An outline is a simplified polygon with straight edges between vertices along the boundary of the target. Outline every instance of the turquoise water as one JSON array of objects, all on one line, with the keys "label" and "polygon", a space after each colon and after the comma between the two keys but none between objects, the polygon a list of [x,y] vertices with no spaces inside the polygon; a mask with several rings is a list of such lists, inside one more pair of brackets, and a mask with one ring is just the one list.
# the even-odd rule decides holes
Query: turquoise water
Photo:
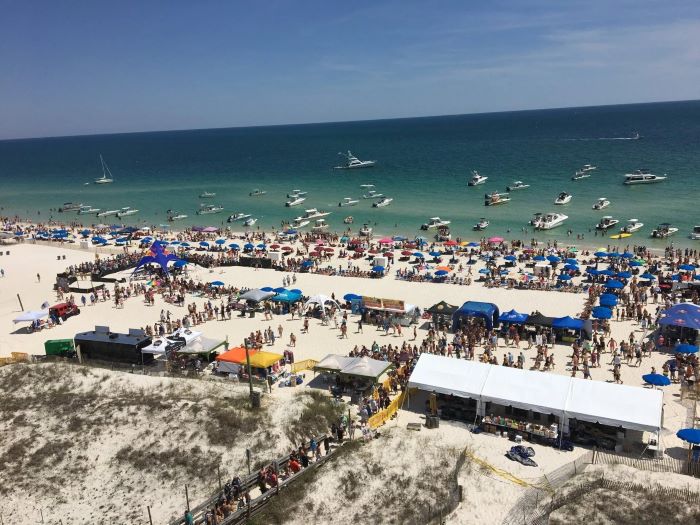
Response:
[{"label": "turquoise water", "polygon": [[[520,231],[535,212],[560,211],[571,217],[563,227],[534,235],[541,239],[566,239],[568,229],[585,236],[586,244],[608,244],[593,236],[593,227],[603,214],[624,220],[638,217],[646,226],[629,241],[657,247],[667,243],[649,239],[650,230],[661,222],[671,222],[681,230],[672,239],[676,245],[699,245],[688,238],[693,225],[700,224],[698,178],[700,159],[700,101],[690,102],[581,108],[344,123],[88,136],[0,142],[0,205],[5,213],[41,220],[66,201],[82,202],[105,210],[129,206],[140,209],[140,214],[123,219],[126,224],[164,224],[168,208],[189,215],[189,219],[175,224],[221,225],[232,212],[243,211],[259,218],[259,227],[272,227],[303,213],[303,208],[318,207],[334,212],[327,219],[333,229],[344,230],[343,217],[355,216],[355,231],[364,222],[376,223],[375,231],[384,234],[418,235],[420,224],[435,214],[452,222],[452,233],[471,240],[479,236],[470,229],[481,216],[492,221],[486,234],[530,239],[534,234]],[[522,180],[532,187],[511,194],[512,201],[504,206],[484,207],[482,198],[487,191],[503,190],[513,180]],[[624,187],[623,174],[642,166],[670,178],[656,185]],[[349,149],[362,159],[377,159],[377,167],[363,170],[332,170],[341,159],[336,153]],[[391,206],[371,209],[371,201],[361,199],[361,184],[374,183],[378,191],[395,199]],[[116,180],[110,185],[84,185],[102,174],[98,154],[102,153]],[[301,207],[285,208],[286,194],[296,187],[309,192],[308,199]],[[221,204],[227,210],[219,215],[195,216],[199,202]],[[570,180],[575,170],[587,162],[598,167],[591,178],[576,182]],[[472,169],[490,178],[484,186],[466,187]],[[603,195],[613,203],[604,213],[591,210],[592,204]],[[573,201],[564,207],[552,205],[560,191],[573,193]],[[342,197],[360,198],[360,204],[350,208],[337,208]],[[204,190],[218,193],[216,199],[199,201],[198,195]],[[117,220],[80,216],[83,224]],[[268,191],[264,198],[247,196],[255,187]],[[76,215],[52,213],[55,219],[74,219]],[[636,132],[641,133],[641,140],[624,140]]]}]

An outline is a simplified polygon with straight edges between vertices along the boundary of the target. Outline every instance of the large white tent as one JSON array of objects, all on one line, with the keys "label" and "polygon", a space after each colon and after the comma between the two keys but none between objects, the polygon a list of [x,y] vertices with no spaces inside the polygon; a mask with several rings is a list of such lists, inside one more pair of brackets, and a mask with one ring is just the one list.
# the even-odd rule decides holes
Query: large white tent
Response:
[{"label": "large white tent", "polygon": [[656,433],[662,426],[663,394],[661,390],[627,386],[499,366],[429,354],[422,354],[409,380],[408,387],[427,391],[475,399],[479,402],[479,407],[488,402],[559,416],[564,427],[568,427],[568,420],[573,419]]}]

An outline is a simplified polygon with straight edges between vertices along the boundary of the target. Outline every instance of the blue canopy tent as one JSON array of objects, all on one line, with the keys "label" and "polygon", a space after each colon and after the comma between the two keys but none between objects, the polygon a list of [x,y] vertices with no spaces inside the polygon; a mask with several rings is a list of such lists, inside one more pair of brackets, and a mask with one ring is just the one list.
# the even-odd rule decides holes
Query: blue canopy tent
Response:
[{"label": "blue canopy tent", "polygon": [[631,272],[627,271],[621,271],[623,272],[618,272],[617,277],[619,278],[628,279],[632,277],[632,276]]},{"label": "blue canopy tent", "polygon": [[602,294],[599,299],[599,302],[601,306],[612,307],[617,305],[618,303],[618,297],[613,294]]},{"label": "blue canopy tent", "polygon": [[498,319],[501,322],[505,322],[513,324],[523,324],[528,320],[529,316],[528,314],[520,313],[513,309],[509,311],[501,314]]},{"label": "blue canopy tent", "polygon": [[608,253],[603,251],[599,251],[594,253],[595,257],[602,258],[607,257],[608,255]]},{"label": "blue canopy tent", "polygon": [[550,255],[546,257],[547,261],[553,264],[561,261],[561,258],[557,256],[551,255]]},{"label": "blue canopy tent", "polygon": [[607,276],[611,277],[615,275],[615,272],[609,269],[604,269],[606,270],[600,270],[596,273],[599,275]]},{"label": "blue canopy tent", "polygon": [[443,277],[447,275],[448,275],[449,272],[445,270],[439,270],[435,272],[435,275],[438,277]]},{"label": "blue canopy tent", "polygon": [[385,271],[385,267],[380,265],[375,265],[377,266],[372,267],[372,272],[377,273],[382,273]]},{"label": "blue canopy tent", "polygon": [[552,323],[552,328],[557,328],[577,330],[581,330],[584,325],[584,321],[580,319],[573,318],[569,316],[559,318],[555,318]]},{"label": "blue canopy tent", "polygon": [[454,331],[458,330],[464,318],[476,317],[483,319],[487,329],[491,329],[498,324],[499,312],[497,305],[490,303],[471,301],[466,301],[452,316],[453,323],[452,327]]},{"label": "blue canopy tent", "polygon": [[683,264],[678,267],[679,270],[688,271],[693,271],[697,268],[693,265],[689,264]]},{"label": "blue canopy tent", "polygon": [[677,326],[696,330],[700,330],[700,306],[689,303],[681,303],[672,306],[661,313],[660,325],[669,326]]},{"label": "blue canopy tent", "polygon": [[541,255],[538,255],[533,257],[533,260],[539,262],[545,261],[546,259],[545,257]]},{"label": "blue canopy tent", "polygon": [[266,292],[272,292],[274,291],[273,287],[267,286],[265,287],[261,287],[260,290]]},{"label": "blue canopy tent", "polygon": [[674,348],[674,352],[678,353],[689,354],[697,353],[698,351],[698,346],[689,344],[679,344]]}]

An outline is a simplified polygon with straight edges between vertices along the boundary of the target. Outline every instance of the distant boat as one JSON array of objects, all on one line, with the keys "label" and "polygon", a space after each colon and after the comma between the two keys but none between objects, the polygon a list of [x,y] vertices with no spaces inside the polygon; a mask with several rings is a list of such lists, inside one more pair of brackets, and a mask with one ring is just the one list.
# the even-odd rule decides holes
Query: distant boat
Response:
[{"label": "distant boat", "polygon": [[199,195],[200,200],[201,199],[208,198],[213,198],[217,195],[216,194],[215,192],[211,192],[205,191]]},{"label": "distant boat", "polygon": [[97,213],[97,217],[117,216],[116,215],[121,211],[119,210],[108,210]]},{"label": "distant boat", "polygon": [[519,181],[514,181],[511,185],[507,186],[506,190],[509,192],[525,189],[530,187],[530,185],[518,180]]},{"label": "distant boat", "polygon": [[108,167],[101,154],[100,155],[100,159],[103,173],[102,177],[94,180],[94,184],[104,184],[113,183],[114,179]]},{"label": "distant boat", "polygon": [[633,185],[648,184],[660,182],[667,179],[667,175],[661,176],[652,174],[649,169],[639,169],[625,175],[626,178],[624,182],[625,185]]},{"label": "distant boat", "polygon": [[100,209],[99,208],[95,208],[91,206],[85,205],[86,206],[81,206],[79,210],[78,209],[78,214],[81,215],[93,213],[99,213]]},{"label": "distant boat", "polygon": [[483,176],[478,173],[479,172],[475,170],[473,171],[472,172],[472,176],[468,183],[468,186],[475,186],[483,184],[487,181],[488,177],[487,176]]},{"label": "distant boat", "polygon": [[133,215],[139,212],[139,210],[128,207],[123,208],[117,212],[116,217],[120,218],[128,216]]},{"label": "distant boat", "polygon": [[314,225],[311,228],[313,232],[319,232],[326,231],[329,227],[328,223],[323,219],[321,218],[316,220]]},{"label": "distant boat", "polygon": [[76,212],[80,210],[84,205],[81,203],[66,202],[57,210],[60,212],[68,212],[72,211]]},{"label": "distant boat", "polygon": [[355,221],[354,220],[353,216],[348,216],[343,219],[344,224],[351,224]]},{"label": "distant boat", "polygon": [[373,230],[371,227],[366,224],[365,223],[359,231],[359,235],[363,237],[368,237],[372,236]]},{"label": "distant boat", "polygon": [[366,194],[363,194],[363,199],[374,199],[384,197],[384,194],[380,193],[379,193],[375,190],[370,189]]},{"label": "distant boat", "polygon": [[392,203],[394,199],[388,197],[384,197],[378,201],[373,203],[372,206],[376,208],[386,207]]},{"label": "distant boat", "polygon": [[596,226],[596,229],[606,231],[619,223],[619,219],[615,219],[611,216],[603,216],[599,222]]},{"label": "distant boat", "polygon": [[346,197],[342,200],[344,201],[339,202],[338,206],[341,207],[356,206],[359,202],[360,201],[356,199],[352,199],[351,197]]},{"label": "distant boat", "polygon": [[247,219],[246,219],[243,226],[250,227],[256,224],[258,219],[256,218],[251,217]]},{"label": "distant boat", "polygon": [[441,220],[440,217],[434,217],[429,219],[427,223],[422,224],[420,229],[425,231],[434,228],[438,228],[447,226],[452,222],[447,220]]},{"label": "distant boat", "polygon": [[334,169],[353,169],[375,167],[376,161],[374,160],[362,161],[355,157],[348,149],[347,154],[343,153],[338,154],[346,158],[346,163],[343,165],[335,166]]},{"label": "distant boat", "polygon": [[637,219],[629,219],[627,224],[619,232],[624,233],[630,234],[635,232],[642,228],[645,225]]},{"label": "distant boat", "polygon": [[305,196],[309,193],[306,191],[302,191],[298,189],[294,189],[294,190],[287,194],[287,198],[296,198]]},{"label": "distant boat", "polygon": [[303,203],[306,199],[306,197],[297,196],[291,200],[287,201],[285,204],[286,207],[291,207],[299,205]]},{"label": "distant boat", "polygon": [[610,205],[610,201],[604,197],[597,199],[597,202],[593,204],[592,209],[597,210],[601,210],[606,208]]},{"label": "distant boat", "polygon": [[246,219],[251,217],[251,214],[247,214],[242,212],[238,212],[233,214],[228,217],[227,222],[231,223],[237,221]]},{"label": "distant boat", "polygon": [[197,215],[214,214],[219,213],[225,209],[221,206],[208,204],[206,205],[202,204],[197,212],[196,211]]},{"label": "distant boat", "polygon": [[268,192],[263,190],[257,189],[256,189],[249,193],[249,196],[254,197],[258,196],[262,196],[266,194]]},{"label": "distant boat", "polygon": [[557,227],[563,224],[566,219],[567,221],[568,216],[558,213],[547,213],[546,215],[542,215],[538,222],[535,225],[535,229],[540,230],[549,230]]},{"label": "distant boat", "polygon": [[184,214],[172,214],[168,216],[168,221],[173,222],[175,221],[184,219],[188,217],[188,215]]},{"label": "distant boat", "polygon": [[572,199],[572,195],[565,192],[561,192],[556,199],[555,198],[554,204],[559,205],[564,205],[569,203]]},{"label": "distant boat", "polygon": [[678,228],[672,226],[668,223],[662,223],[657,226],[651,233],[651,237],[656,238],[666,238],[671,236],[678,232]]},{"label": "distant boat", "polygon": [[494,192],[485,195],[485,199],[484,204],[486,206],[492,206],[499,205],[507,203],[511,200],[508,193],[503,193]]},{"label": "distant boat", "polygon": [[482,217],[473,227],[473,230],[478,231],[482,231],[486,229],[489,225],[490,224],[488,220],[487,219]]}]

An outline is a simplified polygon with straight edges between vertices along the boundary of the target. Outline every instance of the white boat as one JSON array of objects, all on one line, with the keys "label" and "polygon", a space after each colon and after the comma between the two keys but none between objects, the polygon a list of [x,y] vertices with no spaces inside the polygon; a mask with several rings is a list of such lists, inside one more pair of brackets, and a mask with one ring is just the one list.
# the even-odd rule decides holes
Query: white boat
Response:
[{"label": "white boat", "polygon": [[593,171],[597,169],[597,167],[590,164],[584,164],[582,168],[579,171],[586,173]]},{"label": "white boat", "polygon": [[596,226],[596,229],[599,230],[606,231],[619,223],[619,219],[615,219],[611,216],[603,216],[599,222]]},{"label": "white boat", "polygon": [[363,194],[363,199],[373,199],[380,198],[384,197],[384,195],[374,190],[370,190],[365,194]]},{"label": "white boat", "polygon": [[372,206],[376,208],[386,207],[392,203],[394,199],[389,197],[384,197],[380,199],[380,200],[373,203]]},{"label": "white boat", "polygon": [[596,203],[595,202],[591,209],[597,210],[601,210],[606,208],[610,205],[610,201],[604,197],[598,199]]},{"label": "white boat", "polygon": [[214,198],[216,195],[216,193],[212,192],[205,191],[199,195],[200,200],[201,199],[208,198]]},{"label": "white boat", "polygon": [[518,180],[519,181],[514,181],[511,185],[507,186],[506,190],[509,192],[519,190],[525,189],[530,187],[530,185]]},{"label": "white boat", "polygon": [[294,228],[299,229],[307,226],[310,224],[310,220],[307,220],[301,217],[296,217],[298,218],[295,218],[291,225]]},{"label": "white boat", "polygon": [[299,205],[303,203],[306,199],[306,197],[297,197],[285,203],[286,208],[287,207],[291,207]]},{"label": "white boat", "polygon": [[580,170],[575,172],[571,179],[575,181],[591,177],[591,173],[584,171]]},{"label": "white boat", "polygon": [[244,226],[246,227],[250,227],[256,224],[258,219],[253,217],[250,217],[244,221]]},{"label": "white boat", "polygon": [[483,184],[487,181],[488,177],[487,176],[483,176],[478,173],[479,172],[475,170],[473,171],[472,172],[472,176],[468,183],[468,186],[476,186],[482,184]]},{"label": "white boat", "polygon": [[569,203],[572,199],[572,195],[569,194],[565,192],[561,192],[556,199],[555,198],[554,204],[559,205],[564,205]]},{"label": "white boat", "polygon": [[660,223],[651,233],[651,237],[656,238],[666,238],[678,232],[678,228],[672,226],[668,223]]},{"label": "white boat", "polygon": [[554,212],[552,212],[541,216],[535,227],[538,230],[549,230],[557,227],[564,223],[569,217],[566,215]]},{"label": "white boat", "polygon": [[168,221],[172,222],[183,219],[188,218],[188,215],[184,214],[175,214],[173,215],[169,215],[168,217]]},{"label": "white boat", "polygon": [[473,230],[477,231],[481,231],[486,229],[489,225],[490,224],[488,220],[487,219],[482,217],[473,227]]},{"label": "white boat", "polygon": [[435,235],[435,240],[439,242],[445,242],[451,240],[451,234],[450,230],[448,226],[444,226],[440,228],[439,227],[437,232]]},{"label": "white boat", "polygon": [[78,203],[66,202],[57,210],[60,212],[78,212],[84,206],[82,203]]},{"label": "white boat", "polygon": [[359,200],[351,198],[352,197],[345,197],[338,205],[339,207],[343,207],[354,206],[358,204]]},{"label": "white boat", "polygon": [[139,212],[139,210],[128,207],[124,207],[115,215],[119,218],[120,218],[128,216],[133,215]]},{"label": "white boat", "polygon": [[343,219],[344,224],[353,224],[354,220],[353,216],[348,216]]},{"label": "white boat", "polygon": [[428,222],[421,225],[421,230],[428,230],[433,228],[437,228],[450,225],[451,221],[443,220],[438,217],[430,218]]},{"label": "white boat", "polygon": [[698,225],[694,226],[693,230],[690,236],[692,240],[700,240],[700,226],[696,226]]},{"label": "white boat", "polygon": [[257,189],[256,189],[249,193],[249,196],[254,197],[258,196],[262,196],[266,194],[267,192],[263,190]]},{"label": "white boat", "polygon": [[372,228],[366,224],[365,224],[360,228],[359,233],[359,235],[365,237],[371,237],[373,232]]},{"label": "white boat", "polygon": [[533,215],[533,217],[529,222],[530,225],[535,226],[539,223],[544,214],[542,212],[538,212]]},{"label": "white boat", "polygon": [[630,234],[635,232],[642,228],[645,225],[637,219],[629,219],[627,223],[620,231],[622,233],[626,233]]},{"label": "white boat", "polygon": [[196,212],[198,216],[199,215],[214,214],[222,212],[225,209],[221,206],[217,205],[206,204],[208,205],[201,204],[200,209]]},{"label": "white boat", "polygon": [[298,189],[296,189],[291,191],[291,192],[287,194],[287,198],[296,198],[305,196],[309,193],[306,191],[302,191]]},{"label": "white boat", "polygon": [[373,184],[362,184],[359,186],[366,189],[375,187],[375,185]]},{"label": "white boat", "polygon": [[95,208],[91,206],[80,206],[82,207],[78,210],[78,214],[80,215],[94,213],[99,213],[100,209],[99,208]]},{"label": "white boat", "polygon": [[317,219],[311,229],[314,232],[319,232],[326,231],[329,227],[329,226],[325,220],[326,219]]},{"label": "white boat", "polygon": [[97,217],[117,216],[116,215],[121,211],[119,210],[108,210],[97,213]]},{"label": "white boat", "polygon": [[484,204],[486,206],[493,206],[507,203],[511,200],[508,193],[504,193],[492,192],[493,193],[486,194]]},{"label": "white boat", "polygon": [[103,173],[102,177],[95,179],[94,182],[96,184],[105,184],[112,183],[114,180],[112,175],[107,165],[103,159],[102,155],[100,153],[100,159]]},{"label": "white boat", "polygon": [[304,219],[308,219],[311,220],[319,218],[325,217],[331,214],[331,212],[327,212],[322,210],[317,210],[316,208],[306,209],[305,214],[301,217]]},{"label": "white boat", "polygon": [[246,214],[241,212],[237,212],[229,216],[227,220],[228,223],[235,222],[241,220],[247,219],[247,218],[251,217],[251,214]]},{"label": "white boat", "polygon": [[367,168],[375,166],[376,160],[362,161],[355,157],[348,149],[347,154],[339,153],[339,155],[346,157],[346,163],[343,165],[335,166],[335,169],[350,169]]},{"label": "white boat", "polygon": [[631,173],[625,174],[625,178],[624,185],[633,185],[648,184],[660,182],[667,179],[667,175],[661,176],[652,174],[649,169],[638,169]]}]

